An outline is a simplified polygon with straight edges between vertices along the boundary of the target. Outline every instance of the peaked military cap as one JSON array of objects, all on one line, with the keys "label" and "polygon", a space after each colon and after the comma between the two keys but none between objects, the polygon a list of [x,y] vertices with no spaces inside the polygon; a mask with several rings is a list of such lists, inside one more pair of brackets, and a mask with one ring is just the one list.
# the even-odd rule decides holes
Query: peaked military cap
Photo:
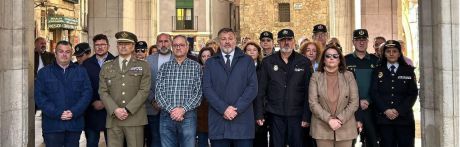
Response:
[{"label": "peaked military cap", "polygon": [[135,43],[139,40],[137,40],[137,36],[134,34],[130,32],[124,31],[119,31],[121,32],[117,32],[115,35],[115,36],[117,40],[117,42],[130,42]]},{"label": "peaked military cap", "polygon": [[399,41],[393,40],[390,40],[386,41],[383,47],[384,50],[388,48],[397,48],[401,53],[401,45]]}]

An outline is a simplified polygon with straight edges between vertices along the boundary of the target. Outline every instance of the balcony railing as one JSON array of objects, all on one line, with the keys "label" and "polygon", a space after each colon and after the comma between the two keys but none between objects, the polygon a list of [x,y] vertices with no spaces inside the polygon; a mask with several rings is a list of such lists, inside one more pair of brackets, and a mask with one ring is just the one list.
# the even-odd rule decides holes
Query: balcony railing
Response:
[{"label": "balcony railing", "polygon": [[198,31],[198,16],[191,17],[183,16],[184,17],[178,16],[172,16],[172,30],[175,31]]}]

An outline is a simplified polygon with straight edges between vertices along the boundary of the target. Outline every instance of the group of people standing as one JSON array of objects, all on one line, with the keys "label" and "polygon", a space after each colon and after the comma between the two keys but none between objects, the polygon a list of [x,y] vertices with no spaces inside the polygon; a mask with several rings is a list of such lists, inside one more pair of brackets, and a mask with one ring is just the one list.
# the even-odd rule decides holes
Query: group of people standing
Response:
[{"label": "group of people standing", "polygon": [[[389,40],[377,46],[380,50],[378,56],[367,53],[368,37],[367,29],[358,29],[353,32],[354,52],[347,55],[343,54],[338,40],[328,42],[327,28],[324,24],[314,25],[312,41],[307,39],[300,44],[300,52],[295,52],[296,46],[294,31],[282,28],[277,34],[277,40],[280,50],[275,52],[273,33],[265,31],[260,34],[260,43],[248,40],[238,48],[235,33],[230,27],[219,30],[217,41],[208,43],[199,52],[197,57],[191,54],[186,36],[180,35],[173,36],[164,33],[157,36],[155,53],[148,55],[147,44],[143,41],[138,41],[135,34],[125,31],[116,33],[118,54],[117,58],[107,51],[110,47],[107,35],[99,34],[93,37],[93,44],[95,54],[79,64],[71,62],[72,52],[71,44],[66,41],[57,42],[53,61],[43,58],[54,54],[43,51],[42,38],[36,39],[36,61],[35,100],[38,108],[42,110],[43,124],[43,135],[46,146],[78,146],[80,135],[84,129],[88,146],[98,146],[101,130],[104,134],[109,147],[156,147],[160,146],[167,147],[210,146],[219,147],[283,147],[287,145],[291,147],[317,146],[322,147],[351,147],[360,133],[364,146],[414,146],[415,126],[412,108],[416,100],[418,91],[413,67],[405,61],[399,41]],[[84,55],[90,47],[88,43],[75,46],[75,55]]]}]

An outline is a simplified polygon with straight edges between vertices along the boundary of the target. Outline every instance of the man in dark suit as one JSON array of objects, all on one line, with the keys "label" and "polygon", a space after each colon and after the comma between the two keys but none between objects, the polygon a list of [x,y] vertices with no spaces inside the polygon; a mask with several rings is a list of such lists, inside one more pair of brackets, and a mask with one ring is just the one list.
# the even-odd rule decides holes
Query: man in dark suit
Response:
[{"label": "man in dark suit", "polygon": [[34,58],[34,75],[35,79],[38,71],[39,70],[47,65],[51,64],[55,59],[55,58],[54,54],[46,51],[46,42],[45,38],[41,37],[39,37],[35,39]]},{"label": "man in dark suit", "polygon": [[99,34],[93,37],[93,42],[95,54],[87,60],[83,62],[82,66],[86,68],[87,71],[90,78],[91,84],[93,91],[92,99],[90,104],[86,110],[85,121],[85,134],[87,141],[87,147],[97,147],[100,139],[100,131],[104,131],[105,136],[107,136],[107,133],[105,125],[106,121],[106,115],[107,113],[98,93],[99,83],[99,74],[102,65],[105,61],[114,59],[115,58],[112,54],[108,52],[109,47],[107,35]]}]

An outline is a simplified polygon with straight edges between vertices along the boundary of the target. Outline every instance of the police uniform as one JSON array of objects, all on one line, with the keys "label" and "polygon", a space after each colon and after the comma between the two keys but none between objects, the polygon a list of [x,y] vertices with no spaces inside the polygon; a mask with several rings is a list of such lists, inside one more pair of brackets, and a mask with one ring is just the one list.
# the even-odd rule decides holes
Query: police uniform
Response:
[{"label": "police uniform", "polygon": [[[259,37],[260,43],[258,44],[262,44],[262,39],[264,38],[268,38],[272,40],[272,41],[274,40],[273,35],[271,32],[267,31],[263,31],[260,35]],[[276,52],[274,48],[272,48],[272,50],[270,54],[265,54],[264,52],[264,57],[268,57],[270,55],[274,54]]]},{"label": "police uniform", "polygon": [[[121,57],[119,56],[113,60],[105,62],[102,67],[100,74],[100,82],[99,93],[107,111],[106,127],[108,128],[108,146],[113,147],[119,147],[123,146],[123,140],[126,139],[128,147],[143,147],[143,126],[147,124],[147,116],[144,104],[150,91],[151,81],[151,74],[148,62],[136,59],[131,55],[124,71],[120,65],[120,61]],[[120,32],[116,34],[117,42],[137,42],[137,38],[134,34],[127,32]],[[125,120],[120,120],[116,117],[114,111],[118,108],[125,108],[129,115]]]},{"label": "police uniform", "polygon": [[[292,147],[299,147],[303,146],[304,136],[303,130],[301,126],[301,121],[310,123],[311,117],[311,112],[308,105],[308,89],[311,73],[310,68],[312,63],[307,58],[300,54],[293,51],[289,57],[287,64],[283,59],[280,51],[267,57],[262,61],[260,72],[258,76],[259,90],[255,103],[256,120],[260,120],[264,119],[269,121],[268,122],[270,133],[270,144],[276,147],[287,144]],[[294,38],[294,32],[289,29],[284,29],[278,32],[278,40],[286,38]]]},{"label": "police uniform", "polygon": [[[355,50],[355,52],[349,54],[345,56],[346,64],[348,70],[354,73],[357,83],[359,91],[359,99],[361,100],[365,99],[369,102],[369,106],[365,111],[359,108],[355,115],[356,119],[362,123],[363,123],[363,133],[361,133],[361,140],[369,147],[378,146],[377,144],[378,140],[377,133],[375,125],[375,114],[373,111],[373,102],[370,96],[369,92],[371,85],[371,78],[373,70],[377,67],[378,63],[378,57],[372,54],[367,53],[362,59],[358,57]],[[353,32],[353,39],[359,39],[363,38],[368,39],[368,33],[366,29],[358,29]]]},{"label": "police uniform", "polygon": [[[404,63],[391,64],[386,62],[381,64],[373,73],[372,80],[373,78],[371,93],[376,105],[377,119],[378,128],[380,129],[381,138],[380,147],[389,147],[400,146],[409,147],[414,146],[415,130],[415,123],[412,108],[417,98],[418,92],[414,70],[414,68]],[[394,120],[388,119],[384,112],[389,109],[394,109],[400,114]],[[399,43],[393,40],[389,40],[385,44],[384,50],[390,47],[399,47],[400,54],[401,52]],[[392,68],[395,69],[393,73],[391,72]],[[401,59],[403,59],[401,53]]]}]

